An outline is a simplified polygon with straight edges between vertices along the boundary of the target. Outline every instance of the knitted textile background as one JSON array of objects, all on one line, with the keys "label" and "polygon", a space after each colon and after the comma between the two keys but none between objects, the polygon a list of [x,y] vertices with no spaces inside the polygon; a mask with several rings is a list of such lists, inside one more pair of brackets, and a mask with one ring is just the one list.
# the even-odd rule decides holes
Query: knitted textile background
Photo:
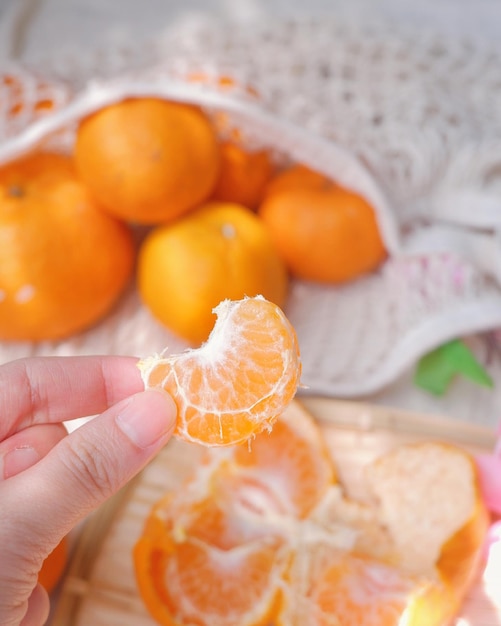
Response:
[{"label": "knitted textile background", "polygon": [[[300,160],[365,195],[374,205],[391,256],[379,272],[342,287],[328,287],[295,281],[285,310],[298,331],[303,361],[303,381],[309,392],[357,398],[383,388],[411,367],[421,355],[450,338],[501,327],[501,52],[477,41],[403,29],[395,31],[383,23],[362,24],[336,18],[281,20],[268,24],[223,26],[215,20],[197,18],[143,46],[112,46],[85,55],[45,58],[36,65],[4,64],[3,73],[16,78],[0,84],[0,162],[5,162],[40,144],[69,150],[77,119],[99,106],[128,95],[153,94],[202,104],[212,114],[227,113],[229,126],[237,123],[249,144],[273,147],[278,161]],[[185,346],[155,322],[131,289],[112,315],[86,333],[59,343],[1,345],[1,361],[25,355],[112,352],[145,355],[168,346],[172,352]],[[234,77],[237,85],[254,87],[257,97],[244,88],[220,89],[215,79],[222,74]],[[58,104],[52,113],[41,115],[35,104],[49,96]],[[210,79],[203,85],[190,83],[185,77],[193,71],[201,71]],[[14,105],[22,100],[22,111]]]}]

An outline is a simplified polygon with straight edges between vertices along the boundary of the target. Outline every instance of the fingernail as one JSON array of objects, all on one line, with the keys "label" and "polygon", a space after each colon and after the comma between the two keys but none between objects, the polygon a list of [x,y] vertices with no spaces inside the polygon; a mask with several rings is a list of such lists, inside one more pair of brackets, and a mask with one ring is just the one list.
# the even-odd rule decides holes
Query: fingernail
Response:
[{"label": "fingernail", "polygon": [[141,448],[146,448],[152,445],[172,432],[175,427],[177,411],[174,401],[167,393],[159,390],[149,390],[137,394],[126,401],[116,418],[117,425],[128,438],[137,446]]},{"label": "fingernail", "polygon": [[3,470],[4,478],[6,479],[17,474],[34,465],[41,458],[38,452],[32,446],[22,446],[9,451],[4,457],[3,462]]}]

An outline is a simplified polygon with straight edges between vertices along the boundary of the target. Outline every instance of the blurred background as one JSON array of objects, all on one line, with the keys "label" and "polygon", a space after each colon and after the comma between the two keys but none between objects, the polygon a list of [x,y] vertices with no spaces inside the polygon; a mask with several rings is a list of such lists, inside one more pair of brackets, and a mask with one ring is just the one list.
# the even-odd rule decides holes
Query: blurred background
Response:
[{"label": "blurred background", "polygon": [[409,25],[415,28],[438,28],[445,34],[476,36],[496,44],[500,41],[499,35],[501,26],[501,6],[498,0],[425,0],[418,2],[407,0],[312,0],[307,3],[297,0],[145,0],[140,3],[130,0],[115,1],[109,0],[2,0],[0,7],[4,17],[21,5],[25,6],[27,14],[35,11],[36,15],[27,15],[25,37],[19,49],[20,56],[29,59],[45,53],[51,48],[82,46],[82,54],[87,46],[98,45],[109,37],[149,38],[157,34],[177,20],[182,20],[189,14],[211,15],[220,19],[235,19],[245,21],[267,18],[271,19],[294,15],[322,15],[328,13],[355,18],[364,21],[373,18],[391,20],[400,25]]},{"label": "blurred background", "polygon": [[[497,0],[429,0],[418,2],[407,0],[310,0],[306,3],[301,0],[177,0],[115,0],[0,0],[0,58],[5,62],[16,60],[43,68],[44,58],[51,67],[56,67],[67,58],[79,59],[85,66],[85,59],[105,50],[129,46],[137,50],[166,33],[173,33],[190,21],[210,19],[215,23],[229,21],[244,24],[271,24],[286,17],[321,17],[325,15],[356,24],[382,23],[394,32],[412,32],[412,37],[427,37],[432,33],[435,38],[476,41],[476,45],[495,50],[501,47],[501,2]],[[364,398],[377,403],[442,414],[495,427],[501,412],[501,392],[498,384],[489,389],[459,377],[445,395],[439,396],[428,393],[414,384],[414,369],[400,375],[397,380]],[[486,336],[473,333],[468,338],[469,344],[494,381],[501,380],[501,361],[499,357],[499,339],[496,333],[486,341]]]}]

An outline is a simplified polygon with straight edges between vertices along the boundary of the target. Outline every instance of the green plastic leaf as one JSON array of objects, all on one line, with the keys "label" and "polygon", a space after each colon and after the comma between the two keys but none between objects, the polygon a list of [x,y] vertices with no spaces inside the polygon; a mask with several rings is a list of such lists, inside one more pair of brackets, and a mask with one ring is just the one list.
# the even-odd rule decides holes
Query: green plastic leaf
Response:
[{"label": "green plastic leaf", "polygon": [[443,395],[456,375],[462,375],[477,384],[490,388],[494,387],[492,379],[470,350],[462,340],[457,339],[444,344],[421,358],[417,366],[414,381],[416,385],[436,395]]}]

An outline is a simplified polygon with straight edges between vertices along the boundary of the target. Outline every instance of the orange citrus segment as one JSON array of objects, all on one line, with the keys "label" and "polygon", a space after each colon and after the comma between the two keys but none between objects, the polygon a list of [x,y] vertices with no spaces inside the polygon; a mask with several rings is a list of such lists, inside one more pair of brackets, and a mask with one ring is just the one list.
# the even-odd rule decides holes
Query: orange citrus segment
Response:
[{"label": "orange citrus segment", "polygon": [[301,372],[300,356],[295,331],[279,307],[259,296],[236,301],[223,301],[214,310],[217,316],[216,324],[206,343],[199,348],[165,358],[154,356],[139,363],[146,387],[162,387],[172,395],[178,407],[177,435],[184,439],[206,445],[219,446],[243,442],[264,429],[270,428],[295,395]]},{"label": "orange citrus segment", "polygon": [[269,434],[265,433],[253,441],[251,446],[240,445],[235,451],[235,459],[239,467],[240,474],[261,484],[268,490],[272,491],[276,500],[282,503],[282,508],[287,514],[301,519],[309,514],[323,496],[327,489],[336,479],[334,468],[326,446],[316,425],[302,413],[296,411],[292,408],[274,424],[273,429]]},{"label": "orange citrus segment", "polygon": [[142,596],[152,616],[161,624],[169,625],[184,624],[210,626],[251,626],[266,625],[272,622],[279,604],[280,590],[278,583],[287,562],[286,553],[276,541],[263,540],[228,550],[221,550],[195,539],[189,539],[178,544],[175,550],[169,553],[157,547],[147,537],[143,537],[135,546],[136,571]]},{"label": "orange citrus segment", "polygon": [[398,626],[404,623],[404,616],[414,597],[424,589],[422,584],[392,567],[383,563],[346,554],[337,562],[330,565],[314,584],[311,600],[315,617],[313,624],[317,626],[329,626],[334,623],[344,626]]},{"label": "orange citrus segment", "polygon": [[305,550],[297,551],[286,582],[282,612],[279,616],[277,626],[329,626],[437,626],[446,624],[457,610],[457,601],[450,589],[438,576],[415,575],[404,571],[390,562],[349,551],[338,550],[325,543],[319,542]]},{"label": "orange citrus segment", "polygon": [[[281,595],[280,582],[289,561],[289,549],[280,533],[267,532],[233,499],[224,480],[228,468],[224,463],[217,468],[215,476],[210,474],[211,466],[201,466],[198,477],[186,484],[184,489],[168,496],[155,505],[145,525],[144,532],[134,549],[135,569],[142,598],[151,614],[160,624],[195,624],[205,626],[221,626],[269,624],[275,616]],[[198,499],[208,470],[210,476],[205,488],[212,495]]]},{"label": "orange citrus segment", "polygon": [[[264,542],[260,545],[249,545],[229,551],[225,551],[192,542],[187,542],[178,548],[174,557],[168,560],[165,575],[172,606],[188,622],[203,617],[204,623],[216,626],[240,624],[254,624],[264,622],[263,618],[269,617],[277,594],[277,585],[272,582],[277,566],[277,548]],[[210,585],[200,585],[198,575],[202,580],[211,581]],[[242,614],[248,616],[245,621],[241,621]],[[182,598],[190,600],[183,603]],[[198,576],[194,577],[193,572],[197,572]]]}]

